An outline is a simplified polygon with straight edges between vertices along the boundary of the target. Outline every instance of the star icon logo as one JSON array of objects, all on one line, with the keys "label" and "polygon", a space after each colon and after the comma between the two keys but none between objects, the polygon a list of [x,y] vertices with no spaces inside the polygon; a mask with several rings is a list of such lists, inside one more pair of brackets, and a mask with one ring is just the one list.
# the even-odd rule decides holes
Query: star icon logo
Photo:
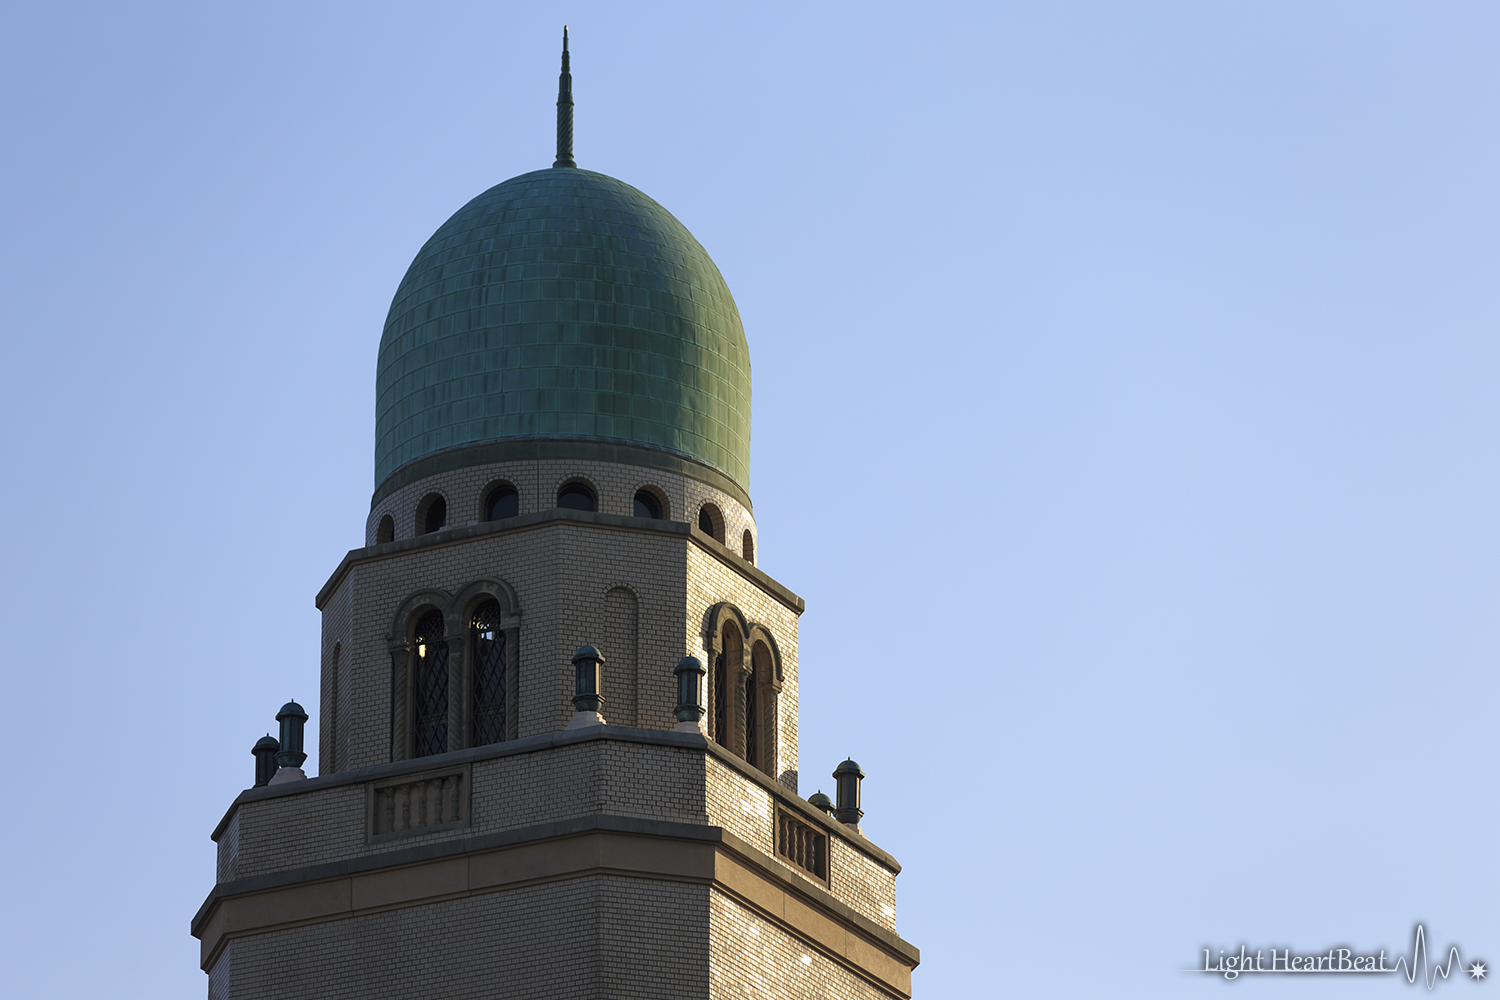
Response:
[{"label": "star icon logo", "polygon": [[1486,975],[1487,969],[1483,962],[1475,961],[1469,968],[1469,974],[1475,981],[1483,979]]}]

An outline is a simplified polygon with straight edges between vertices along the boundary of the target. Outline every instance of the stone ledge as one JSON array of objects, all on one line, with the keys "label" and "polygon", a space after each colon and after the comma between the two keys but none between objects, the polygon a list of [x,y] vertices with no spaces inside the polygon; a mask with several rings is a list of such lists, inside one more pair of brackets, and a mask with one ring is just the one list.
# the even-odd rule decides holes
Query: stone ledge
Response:
[{"label": "stone ledge", "polygon": [[729,548],[689,523],[554,508],[501,520],[462,526],[348,551],[315,598],[315,606],[321,610],[352,567],[362,563],[397,557],[419,550],[457,544],[477,538],[522,532],[561,522],[596,528],[661,534],[689,539],[799,615],[806,611],[804,600]]},{"label": "stone ledge", "polygon": [[491,745],[384,764],[277,785],[245,789],[232,802],[210,837],[216,843],[242,804],[287,796],[312,793],[342,786],[360,784],[498,758],[599,740],[706,751],[769,794],[772,798],[897,875],[902,869],[896,859],[860,834],[818,810],[773,779],[699,733],[608,725],[570,731],[564,730]]},{"label": "stone ledge", "polygon": [[234,881],[215,886],[193,919],[190,932],[200,938],[202,967],[209,970],[225,942],[230,938],[592,874],[608,874],[708,883],[753,908],[869,980],[900,996],[910,996],[910,973],[921,960],[918,949],[720,827],[604,815],[579,818]]}]

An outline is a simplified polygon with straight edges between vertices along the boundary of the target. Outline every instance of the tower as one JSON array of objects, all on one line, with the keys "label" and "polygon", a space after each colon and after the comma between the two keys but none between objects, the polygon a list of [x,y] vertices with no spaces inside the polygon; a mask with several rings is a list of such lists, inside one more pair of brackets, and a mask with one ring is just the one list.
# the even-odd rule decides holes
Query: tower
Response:
[{"label": "tower", "polygon": [[257,785],[238,795],[215,830],[217,882],[193,921],[212,1000],[279,998],[907,997],[918,952],[894,932],[896,861],[861,834],[858,764],[838,765],[838,803],[799,797],[797,628],[804,601],[755,566],[758,537],[749,493],[750,369],[747,342],[728,286],[699,242],[661,206],[622,181],[576,167],[572,151],[572,93],[565,31],[555,165],[501,182],[463,206],[422,247],[395,293],[380,344],[377,373],[375,488],[363,547],[348,552],[315,599],[323,617],[317,777],[301,773],[303,709],[291,702],[278,713],[281,738],[255,744]]}]

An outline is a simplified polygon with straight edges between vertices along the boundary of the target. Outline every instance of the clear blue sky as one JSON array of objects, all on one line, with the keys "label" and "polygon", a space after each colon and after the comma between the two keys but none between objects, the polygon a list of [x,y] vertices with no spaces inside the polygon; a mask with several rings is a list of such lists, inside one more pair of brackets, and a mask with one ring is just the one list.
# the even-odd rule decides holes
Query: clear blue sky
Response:
[{"label": "clear blue sky", "polygon": [[[0,593],[9,616],[0,951],[10,996],[198,998],[207,990],[187,922],[213,883],[211,829],[253,772],[249,748],[288,696],[316,708],[318,625],[312,597],[361,532],[372,486],[374,360],[395,285],[424,239],[463,202],[497,181],[550,163],[559,27],[572,25],[579,164],[631,182],[670,208],[712,253],[737,296],[754,361],[753,491],[765,569],[802,595],[802,791],[813,793],[848,753],[866,768],[867,833],[902,860],[898,927],[922,951],[919,996],[1217,996],[1223,984],[1177,973],[1207,945],[1406,947],[1419,919],[1439,944],[1500,963],[1497,773],[1497,478],[1500,12],[1492,3],[721,4],[6,4],[0,17],[0,325],[3,353]],[[1408,986],[1366,979],[1309,986],[1320,996],[1385,996]],[[1291,991],[1287,982],[1238,982],[1247,996]]]}]

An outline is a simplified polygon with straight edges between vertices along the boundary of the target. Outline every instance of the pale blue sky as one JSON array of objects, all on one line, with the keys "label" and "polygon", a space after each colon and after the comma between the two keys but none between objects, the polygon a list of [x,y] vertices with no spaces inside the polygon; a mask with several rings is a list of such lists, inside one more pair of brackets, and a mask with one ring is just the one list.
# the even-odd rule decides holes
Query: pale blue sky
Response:
[{"label": "pale blue sky", "polygon": [[[8,384],[0,397],[0,519],[11,527],[0,583],[10,621],[0,952],[9,996],[192,998],[207,990],[187,922],[213,883],[212,827],[253,771],[249,748],[288,696],[316,709],[317,588],[361,536],[372,484],[374,360],[395,284],[423,241],[451,212],[492,183],[551,162],[558,32],[572,25],[578,162],[638,186],[673,211],[712,253],[738,299],[755,366],[752,472],[762,567],[808,600],[801,631],[801,762],[806,795],[849,753],[865,767],[866,833],[900,858],[898,928],[922,950],[918,996],[1217,996],[1224,984],[1176,973],[1207,945],[1406,947],[1419,919],[1437,944],[1500,963],[1496,800],[1497,514],[1500,11],[1490,3],[848,4],[5,5],[0,16],[0,326]],[[1244,995],[1387,996],[1413,987],[1366,980],[1234,983]]]}]

